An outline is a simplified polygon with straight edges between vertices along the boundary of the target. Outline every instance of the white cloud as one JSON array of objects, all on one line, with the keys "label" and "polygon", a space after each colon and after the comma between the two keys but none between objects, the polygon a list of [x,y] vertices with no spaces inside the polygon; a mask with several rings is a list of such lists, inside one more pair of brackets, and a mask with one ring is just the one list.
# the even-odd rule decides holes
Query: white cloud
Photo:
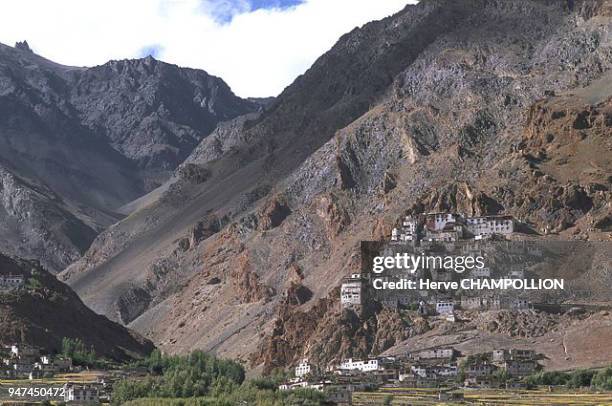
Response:
[{"label": "white cloud", "polygon": [[300,5],[284,9],[261,9],[251,12],[242,0],[233,3],[222,0],[220,4],[235,5],[237,14],[229,23],[221,24],[214,17],[213,4],[218,4],[219,0],[106,0],[87,1],[81,0],[3,0],[0,12],[0,42],[10,45],[17,41],[27,40],[34,51],[54,61],[69,65],[90,66],[104,63],[108,60],[137,57],[145,47],[160,46],[158,59],[179,65],[203,69],[224,79],[239,96],[261,96],[276,95],[302,73],[344,33],[369,21],[382,18],[401,10],[410,0],[306,0]]}]

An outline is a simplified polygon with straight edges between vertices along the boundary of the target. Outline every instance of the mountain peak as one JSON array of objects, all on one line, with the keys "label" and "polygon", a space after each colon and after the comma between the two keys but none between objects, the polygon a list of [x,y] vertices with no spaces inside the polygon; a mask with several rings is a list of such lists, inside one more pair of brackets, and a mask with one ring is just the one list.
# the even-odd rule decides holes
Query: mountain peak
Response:
[{"label": "mountain peak", "polygon": [[25,51],[30,53],[34,53],[33,52],[28,43],[25,39],[24,41],[18,42],[20,41],[16,42],[14,48],[20,50]]}]

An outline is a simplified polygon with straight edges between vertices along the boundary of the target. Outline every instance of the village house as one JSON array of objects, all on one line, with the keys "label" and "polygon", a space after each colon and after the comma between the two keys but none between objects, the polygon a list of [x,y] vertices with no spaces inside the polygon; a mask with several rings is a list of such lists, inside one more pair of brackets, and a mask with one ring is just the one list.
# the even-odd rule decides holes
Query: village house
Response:
[{"label": "village house", "polygon": [[302,377],[306,375],[310,374],[314,371],[311,365],[308,360],[309,359],[302,359],[296,367],[295,370],[295,376],[298,377]]},{"label": "village house", "polygon": [[449,378],[456,377],[458,374],[458,368],[456,364],[449,364],[445,365],[438,365],[433,367],[434,371],[434,372],[438,377],[445,378]]},{"label": "village house", "polygon": [[476,239],[480,239],[486,236],[497,234],[498,235],[508,235],[513,233],[515,228],[514,219],[510,216],[484,216],[482,217],[468,217],[466,220],[468,230],[474,235]]},{"label": "village house", "polygon": [[401,229],[395,228],[392,231],[391,241],[399,241],[403,242],[410,241],[418,241],[418,230],[419,226],[417,218],[410,216],[406,216],[403,221]]},{"label": "village house", "polygon": [[66,372],[70,370],[72,366],[72,362],[70,358],[66,358],[59,356],[55,358],[47,354],[41,355],[41,349],[36,347],[23,344],[15,344],[8,346],[4,346],[1,355],[0,361],[2,366],[2,375],[8,378],[27,378],[31,379],[43,377],[50,377],[59,372]]},{"label": "village house", "polygon": [[417,312],[420,316],[426,316],[430,314],[430,311],[429,306],[425,301],[421,300],[419,303],[418,307]]},{"label": "village house", "polygon": [[509,353],[507,350],[503,349],[500,349],[492,351],[492,361],[498,363],[502,363],[509,359]]},{"label": "village house", "polygon": [[99,389],[94,385],[79,385],[71,383],[64,384],[64,402],[71,403],[86,403],[93,404],[98,403],[99,399]]},{"label": "village house", "polygon": [[6,348],[10,348],[10,353],[12,357],[23,359],[29,359],[33,360],[37,359],[40,355],[40,349],[29,345],[19,345],[15,344]]},{"label": "village house", "polygon": [[536,353],[534,350],[526,349],[510,349],[509,352],[510,359],[515,360],[532,360],[536,358]]},{"label": "village house", "polygon": [[457,376],[458,372],[457,364],[441,364],[429,365],[417,364],[411,366],[410,371],[416,376],[421,378],[436,379],[439,381],[451,379]]},{"label": "village house", "polygon": [[414,354],[410,354],[410,358],[417,360],[429,360],[433,359],[438,360],[444,359],[445,360],[453,360],[458,354],[456,350],[452,348],[438,348],[434,349],[423,350],[418,352]]},{"label": "village house", "polygon": [[463,221],[460,215],[454,213],[450,213],[439,212],[435,213],[429,213],[425,215],[425,226],[427,230],[434,231],[443,231],[449,223],[454,224],[459,223]]},{"label": "village house", "polygon": [[344,371],[354,371],[354,370],[362,372],[370,372],[375,371],[379,369],[379,363],[378,359],[358,360],[354,360],[351,358],[342,362],[338,367],[339,370]]},{"label": "village house", "polygon": [[34,364],[35,370],[40,371],[41,375],[44,377],[52,377],[55,373],[59,372],[58,371],[57,367],[53,364],[36,363]]},{"label": "village house", "polygon": [[0,291],[9,291],[16,290],[24,286],[25,282],[25,277],[22,275],[14,275],[11,274],[7,275],[0,275]]},{"label": "village house", "polygon": [[436,378],[436,376],[431,368],[421,365],[415,365],[411,367],[411,371],[415,376],[423,378]]},{"label": "village house", "polygon": [[537,368],[537,363],[533,361],[527,360],[509,360],[504,363],[504,368],[510,376],[514,377],[521,376],[526,376],[531,374],[535,372]]},{"label": "village house", "polygon": [[440,301],[436,303],[436,310],[437,314],[442,315],[452,315],[454,312],[454,303],[449,301]]},{"label": "village house", "polygon": [[464,227],[462,224],[450,222],[444,226],[443,230],[436,230],[426,229],[425,241],[432,242],[455,242],[465,238]]},{"label": "village house", "polygon": [[303,388],[313,389],[315,390],[322,391],[325,387],[330,386],[332,382],[328,380],[315,381],[311,382],[298,378],[293,378],[288,381],[281,384],[278,387],[279,390],[293,390]]},{"label": "village house", "polygon": [[465,310],[497,310],[501,309],[501,300],[497,297],[479,297],[462,296],[461,301],[461,308]]},{"label": "village house", "polygon": [[417,241],[423,240],[429,242],[454,242],[472,237],[476,240],[488,239],[497,236],[506,236],[515,232],[516,226],[514,218],[510,216],[488,216],[468,217],[455,213],[439,212],[413,216],[406,216],[403,220],[400,228],[393,228],[390,241],[398,242]]},{"label": "village house", "polygon": [[26,378],[30,378],[30,374],[34,371],[34,364],[27,360],[23,360],[19,359],[14,361],[12,365],[13,367],[15,377]]},{"label": "village house", "polygon": [[520,299],[516,298],[518,299],[511,299],[508,304],[507,307],[511,310],[517,310],[521,311],[524,310],[528,310],[530,307],[529,301],[525,299]]},{"label": "village house", "polygon": [[360,274],[352,274],[350,277],[344,278],[343,282],[341,286],[341,304],[343,308],[351,308],[360,307],[362,304],[364,288],[364,282]]},{"label": "village house", "polygon": [[466,370],[466,375],[469,377],[474,378],[487,377],[491,375],[495,372],[497,368],[495,365],[484,362],[478,362],[468,366]]}]

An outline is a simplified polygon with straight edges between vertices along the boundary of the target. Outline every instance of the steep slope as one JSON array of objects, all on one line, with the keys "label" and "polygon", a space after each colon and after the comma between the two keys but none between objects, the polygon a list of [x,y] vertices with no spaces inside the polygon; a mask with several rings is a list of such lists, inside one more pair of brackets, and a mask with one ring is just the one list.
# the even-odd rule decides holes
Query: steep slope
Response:
[{"label": "steep slope", "polygon": [[[151,196],[147,204],[102,234],[83,258],[61,274],[91,307],[115,319],[127,323],[173,352],[201,348],[271,367],[291,363],[304,353],[320,351],[322,343],[343,338],[348,341],[361,324],[339,314],[334,290],[343,276],[359,268],[359,240],[387,238],[393,225],[407,210],[460,209],[469,214],[503,212],[518,216],[536,233],[573,233],[584,239],[608,238],[606,220],[610,212],[610,129],[607,102],[612,93],[604,88],[612,66],[610,1],[582,1],[570,13],[560,1],[497,0],[425,0],[385,20],[373,22],[346,35],[276,100],[269,110],[256,117],[244,117],[217,128],[178,169],[171,183]],[[381,351],[404,337],[399,325],[397,335],[371,340],[377,322],[373,320],[363,334],[363,351]],[[541,135],[548,140],[546,127],[557,134],[546,155],[539,154]],[[567,118],[559,123],[544,112],[556,109],[562,104]],[[576,166],[588,153],[594,153],[588,172]],[[594,289],[593,299],[610,300],[605,291]]]},{"label": "steep slope", "polygon": [[0,254],[0,276],[20,275],[25,278],[25,286],[17,290],[0,292],[0,343],[25,343],[43,348],[51,352],[61,351],[61,342],[64,337],[81,339],[89,349],[92,345],[97,355],[115,360],[126,360],[147,355],[154,348],[151,342],[100,315],[94,313],[86,307],[69,287],[59,281],[36,263],[8,257]]},{"label": "steep slope", "polygon": [[108,222],[118,219],[110,215],[100,219],[100,223],[87,222],[87,214],[78,207],[68,205],[56,194],[45,185],[21,178],[0,166],[0,242],[0,251],[38,259],[52,270],[60,270],[66,265],[78,259],[97,235],[96,231],[104,222]]},{"label": "steep slope", "polygon": [[[0,167],[36,191],[45,190],[45,203],[26,200],[30,193],[18,199],[10,188],[2,188],[3,200],[19,202],[20,206],[4,209],[9,215],[1,217],[2,229],[16,232],[2,235],[3,248],[19,255],[41,259],[50,271],[59,271],[79,257],[99,231],[121,218],[116,212],[119,207],[140,196],[166,180],[172,171],[219,122],[258,109],[257,104],[236,97],[222,80],[198,70],[184,69],[148,58],[129,61],[113,61],[99,67],[81,68],[61,66],[36,55],[23,43],[17,48],[0,45]],[[67,217],[63,215],[34,224],[22,221],[20,230],[10,226],[10,222],[20,222],[20,213],[33,203],[55,213],[67,211]],[[46,234],[50,244],[64,249],[50,249],[41,254],[37,242],[25,237],[33,234]],[[72,230],[64,230],[62,224],[76,222],[77,229],[91,229],[85,234]],[[26,244],[13,244],[24,239]]]}]

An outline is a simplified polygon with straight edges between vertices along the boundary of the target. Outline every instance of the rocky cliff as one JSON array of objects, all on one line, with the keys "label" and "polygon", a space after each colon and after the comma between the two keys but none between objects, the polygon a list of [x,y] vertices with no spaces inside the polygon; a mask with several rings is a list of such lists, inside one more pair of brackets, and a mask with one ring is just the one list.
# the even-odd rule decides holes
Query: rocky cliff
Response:
[{"label": "rocky cliff", "polygon": [[[612,53],[610,1],[580,0],[572,11],[562,2],[550,0],[424,0],[384,20],[373,22],[347,34],[289,87],[264,112],[232,121],[216,129],[177,170],[171,182],[148,196],[130,216],[101,233],[85,256],[61,275],[92,308],[137,329],[167,350],[178,351],[200,348],[269,367],[290,364],[304,354],[323,354],[327,360],[348,354],[350,337],[355,335],[360,353],[379,352],[412,334],[417,335],[429,329],[418,320],[404,320],[417,326],[405,331],[400,323],[386,335],[377,325],[398,318],[379,312],[362,321],[332,305],[341,278],[359,268],[359,241],[388,238],[393,225],[407,212],[437,209],[460,210],[469,213],[503,213],[515,215],[535,237],[609,239],[610,193],[610,112]],[[593,290],[593,300],[610,300],[609,291]],[[333,340],[339,344],[328,351],[320,350]],[[216,218],[215,227],[200,225]]]}]

